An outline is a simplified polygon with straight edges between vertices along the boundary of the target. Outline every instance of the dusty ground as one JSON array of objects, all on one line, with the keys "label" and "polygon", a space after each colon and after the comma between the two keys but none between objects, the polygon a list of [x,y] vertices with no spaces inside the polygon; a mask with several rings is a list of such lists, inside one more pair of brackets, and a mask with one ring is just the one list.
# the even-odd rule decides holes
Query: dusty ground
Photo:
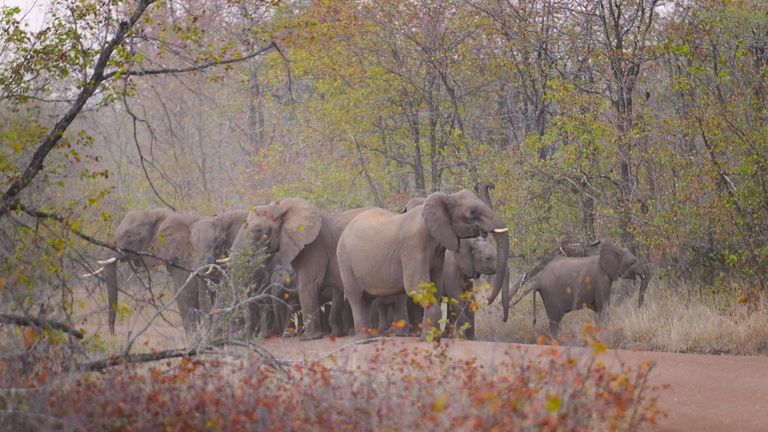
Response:
[{"label": "dusty ground", "polygon": [[[601,355],[609,367],[623,363],[629,365],[639,364],[642,360],[651,360],[657,363],[651,375],[651,383],[655,385],[669,385],[669,389],[661,390],[660,405],[669,415],[659,423],[657,430],[666,431],[768,431],[768,358],[749,356],[682,354],[658,352],[611,350]],[[350,345],[352,338],[324,339],[306,342],[301,342],[294,338],[266,340],[262,345],[279,358],[289,359],[314,358],[330,355],[343,362],[350,362],[352,366],[359,366],[376,347],[377,342],[360,345]],[[449,354],[458,358],[476,357],[489,367],[509,355],[535,355],[542,350],[541,346],[492,342],[464,341],[451,343]],[[394,348],[404,345],[424,344],[413,338],[389,338],[385,344]],[[586,354],[585,348],[560,348],[573,350],[578,354]]]}]

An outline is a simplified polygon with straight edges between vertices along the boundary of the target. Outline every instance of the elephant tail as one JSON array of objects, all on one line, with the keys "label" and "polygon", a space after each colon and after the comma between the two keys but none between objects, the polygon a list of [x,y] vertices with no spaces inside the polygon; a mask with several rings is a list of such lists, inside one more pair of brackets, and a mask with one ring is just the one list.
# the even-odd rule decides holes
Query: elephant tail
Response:
[{"label": "elephant tail", "polygon": [[537,321],[536,314],[536,295],[538,291],[538,290],[535,286],[532,290],[532,297],[533,317],[533,325],[535,326]]}]

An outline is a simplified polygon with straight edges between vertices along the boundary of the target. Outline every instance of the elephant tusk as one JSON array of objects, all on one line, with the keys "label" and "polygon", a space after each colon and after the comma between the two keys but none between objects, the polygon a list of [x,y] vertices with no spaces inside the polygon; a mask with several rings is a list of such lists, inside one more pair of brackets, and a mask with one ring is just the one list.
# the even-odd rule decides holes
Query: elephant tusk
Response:
[{"label": "elephant tusk", "polygon": [[103,266],[91,273],[87,273],[80,276],[84,278],[87,277],[95,276],[105,270]]},{"label": "elephant tusk", "polygon": [[492,232],[497,233],[503,233],[508,232],[508,228],[504,227],[506,228],[493,229]]},{"label": "elephant tusk", "polygon": [[228,263],[231,259],[231,257],[227,257],[225,258],[221,258],[216,260],[215,262],[218,264],[223,264]]},{"label": "elephant tusk", "polygon": [[112,258],[105,260],[100,260],[96,262],[102,266],[105,265],[111,264],[117,261],[117,259],[116,257],[112,257]]}]

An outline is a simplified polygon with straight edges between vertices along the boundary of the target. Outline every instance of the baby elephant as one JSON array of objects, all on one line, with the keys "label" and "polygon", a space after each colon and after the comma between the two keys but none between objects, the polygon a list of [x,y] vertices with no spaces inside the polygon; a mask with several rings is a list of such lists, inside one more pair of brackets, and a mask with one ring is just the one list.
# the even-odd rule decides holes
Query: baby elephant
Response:
[{"label": "baby elephant", "polygon": [[603,239],[598,255],[585,257],[564,257],[555,259],[545,266],[534,283],[533,292],[534,325],[536,321],[535,299],[537,291],[541,295],[550,324],[550,334],[556,336],[562,317],[568,312],[587,307],[598,313],[602,321],[610,303],[611,285],[617,278],[635,279],[636,277],[645,278],[644,268],[639,260],[629,250],[617,247],[609,241]]}]

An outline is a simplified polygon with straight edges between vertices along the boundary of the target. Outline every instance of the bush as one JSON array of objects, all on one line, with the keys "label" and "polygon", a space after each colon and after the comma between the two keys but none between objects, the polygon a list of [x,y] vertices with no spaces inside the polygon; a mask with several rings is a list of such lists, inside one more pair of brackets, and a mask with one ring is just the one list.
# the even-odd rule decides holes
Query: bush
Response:
[{"label": "bush", "polygon": [[235,360],[209,357],[166,362],[160,366],[119,366],[103,374],[90,373],[54,382],[14,395],[0,393],[0,403],[5,411],[0,428],[11,430],[227,430],[483,430],[494,429],[533,430],[636,430],[655,423],[660,414],[655,391],[647,382],[653,364],[643,363],[636,369],[622,365],[611,370],[596,356],[605,346],[586,336],[593,349],[576,354],[548,347],[537,356],[522,348],[510,348],[503,360],[488,369],[476,359],[458,359],[448,353],[448,344],[403,347],[391,339],[317,361],[284,363],[252,353]]}]

